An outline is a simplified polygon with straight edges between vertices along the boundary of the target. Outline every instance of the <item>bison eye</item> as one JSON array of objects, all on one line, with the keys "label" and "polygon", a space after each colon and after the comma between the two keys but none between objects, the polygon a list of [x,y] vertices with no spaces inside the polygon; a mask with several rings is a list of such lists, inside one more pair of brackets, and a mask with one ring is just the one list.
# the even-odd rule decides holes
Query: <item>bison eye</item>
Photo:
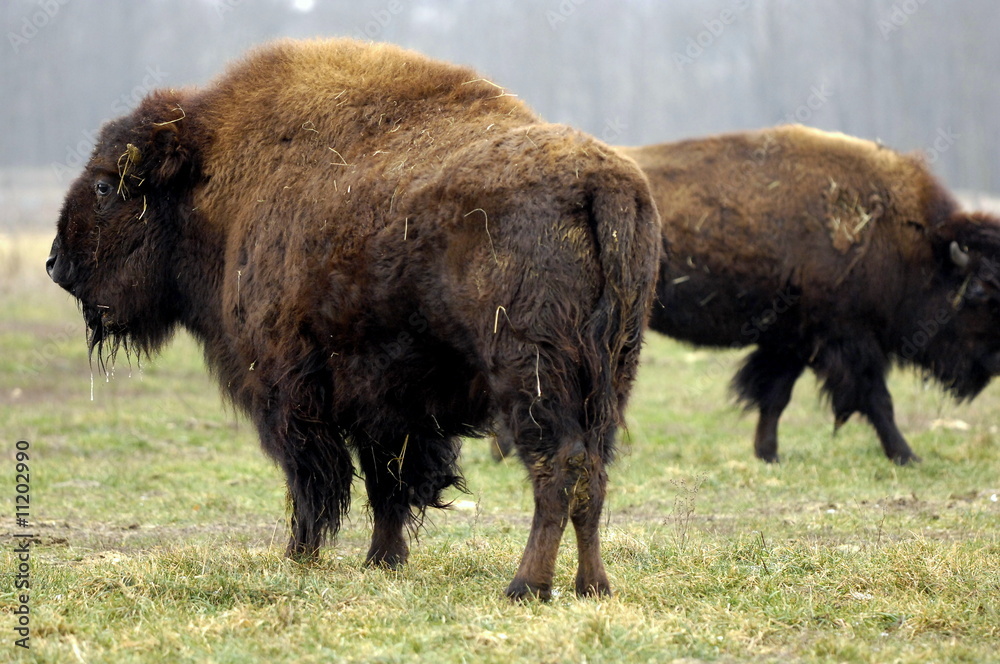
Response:
[{"label": "bison eye", "polygon": [[98,196],[106,196],[112,193],[113,189],[112,184],[102,180],[97,182],[95,186],[95,190]]},{"label": "bison eye", "polygon": [[966,298],[970,303],[977,304],[981,304],[986,302],[990,299],[989,294],[982,283],[977,279],[972,279],[966,292]]}]

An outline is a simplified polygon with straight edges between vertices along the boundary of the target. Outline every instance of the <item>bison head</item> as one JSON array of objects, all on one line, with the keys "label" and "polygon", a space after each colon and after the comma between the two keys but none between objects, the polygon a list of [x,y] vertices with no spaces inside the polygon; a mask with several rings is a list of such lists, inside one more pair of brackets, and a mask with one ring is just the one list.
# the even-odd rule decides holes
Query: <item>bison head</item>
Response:
[{"label": "bison head", "polygon": [[1000,220],[981,214],[956,214],[939,231],[935,250],[943,279],[942,298],[929,298],[928,303],[934,310],[925,309],[910,342],[919,349],[922,333],[924,340],[920,361],[958,398],[972,398],[988,384],[992,377],[1000,375]]},{"label": "bison head", "polygon": [[178,96],[160,93],[149,96],[134,113],[105,124],[89,161],[66,195],[46,268],[50,278],[78,299],[86,322],[91,356],[95,347],[102,370],[121,348],[146,355],[167,341],[177,322],[179,302],[173,261],[177,252],[178,218],[197,169],[197,160],[181,138],[189,123]]}]

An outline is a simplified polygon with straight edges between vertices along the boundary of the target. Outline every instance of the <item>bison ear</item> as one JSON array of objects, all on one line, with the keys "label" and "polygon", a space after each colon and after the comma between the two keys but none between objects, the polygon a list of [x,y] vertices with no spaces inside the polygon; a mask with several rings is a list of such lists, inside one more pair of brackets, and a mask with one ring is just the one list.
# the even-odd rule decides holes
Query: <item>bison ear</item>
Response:
[{"label": "bison ear", "polygon": [[144,101],[143,115],[146,119],[141,130],[147,133],[143,155],[146,174],[154,184],[165,185],[196,176],[199,167],[195,126],[193,120],[184,109],[184,101],[173,94],[169,97],[161,93],[154,93]]},{"label": "bison ear", "polygon": [[155,183],[163,185],[191,173],[194,161],[193,155],[185,143],[183,133],[183,128],[177,123],[154,125],[152,134],[153,152],[156,157],[155,164],[151,164],[151,177]]}]

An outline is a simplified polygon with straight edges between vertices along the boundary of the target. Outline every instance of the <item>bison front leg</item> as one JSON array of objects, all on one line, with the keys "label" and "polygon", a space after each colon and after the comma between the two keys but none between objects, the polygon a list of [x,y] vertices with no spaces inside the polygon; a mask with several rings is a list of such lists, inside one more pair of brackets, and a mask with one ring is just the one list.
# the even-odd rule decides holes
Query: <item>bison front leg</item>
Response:
[{"label": "bison front leg", "polygon": [[373,522],[372,540],[364,562],[368,566],[396,569],[407,561],[409,549],[404,533],[405,526],[411,518],[409,504],[400,474],[400,469],[406,460],[402,450],[388,449],[378,444],[373,444],[359,452],[359,460],[364,476]]},{"label": "bison front leg", "polygon": [[893,402],[883,376],[879,376],[872,384],[860,409],[875,429],[885,454],[890,460],[899,465],[906,465],[920,461],[919,457],[914,453],[895,423]]},{"label": "bison front leg", "polygon": [[371,544],[366,556],[366,565],[396,569],[407,561],[409,550],[405,531],[418,525],[422,514],[429,507],[444,507],[440,494],[448,487],[462,484],[457,469],[458,445],[455,439],[406,435],[377,442],[373,441],[359,449],[359,459],[364,475],[373,521]]},{"label": "bison front leg", "polygon": [[285,473],[291,510],[291,533],[286,552],[287,557],[303,561],[314,559],[326,536],[335,534],[339,529],[342,515],[349,508],[351,483],[353,479],[353,465],[345,442],[331,430],[311,418],[305,419],[293,413],[290,417],[287,411],[271,412],[257,424],[265,451],[277,461]]},{"label": "bison front leg", "polygon": [[816,370],[824,379],[824,390],[830,394],[835,417],[835,426],[839,428],[856,411],[866,417],[875,429],[886,456],[896,464],[904,465],[921,460],[913,452],[896,425],[892,399],[885,381],[888,366],[888,362],[875,343],[863,340],[832,346],[817,358]]}]

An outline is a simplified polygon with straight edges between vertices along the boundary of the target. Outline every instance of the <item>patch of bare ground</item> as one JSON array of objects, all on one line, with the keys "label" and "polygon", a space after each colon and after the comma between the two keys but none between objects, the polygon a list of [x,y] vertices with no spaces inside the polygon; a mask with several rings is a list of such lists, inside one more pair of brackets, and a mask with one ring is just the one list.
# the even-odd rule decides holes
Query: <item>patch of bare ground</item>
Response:
[{"label": "patch of bare ground", "polygon": [[[218,546],[273,550],[280,554],[284,552],[288,530],[287,522],[283,518],[268,522],[259,520],[249,523],[235,521],[178,525],[174,524],[111,524],[100,522],[51,520],[32,523],[27,534],[17,527],[13,518],[2,518],[0,522],[0,538],[8,540],[18,535],[31,534],[33,544],[40,547],[43,555],[46,549],[72,549],[75,555],[58,554],[49,557],[49,562],[92,558],[115,553],[136,555],[174,546],[194,546],[210,544]],[[365,531],[352,529],[343,531],[334,543],[323,550],[323,555],[354,555],[368,543]]]},{"label": "patch of bare ground", "polygon": [[[877,500],[864,499],[848,503],[808,500],[778,500],[758,503],[738,512],[710,512],[700,506],[690,513],[678,513],[674,505],[661,501],[612,510],[605,520],[613,527],[645,525],[699,532],[719,538],[729,538],[763,527],[775,535],[795,538],[803,535],[837,544],[850,540],[873,537],[884,541],[909,537],[918,529],[921,537],[944,541],[957,541],[969,538],[966,530],[934,527],[947,516],[964,517],[970,512],[983,510],[994,504],[999,489],[984,489],[965,492],[938,499],[924,499],[915,494],[887,496]],[[845,527],[844,519],[853,523]],[[904,522],[908,524],[905,528],[897,525]]]}]

